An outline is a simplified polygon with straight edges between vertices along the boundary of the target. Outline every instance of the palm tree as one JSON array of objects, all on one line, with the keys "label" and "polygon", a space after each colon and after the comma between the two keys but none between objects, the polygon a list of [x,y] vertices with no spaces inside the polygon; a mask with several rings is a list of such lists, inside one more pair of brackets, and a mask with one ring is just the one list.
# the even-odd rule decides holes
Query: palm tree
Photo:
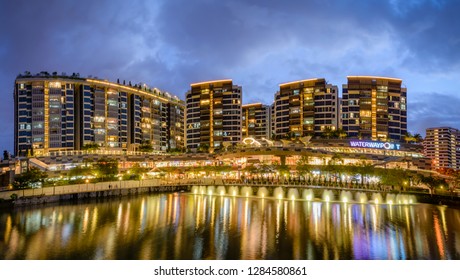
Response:
[{"label": "palm tree", "polygon": [[305,181],[306,179],[306,175],[310,173],[309,157],[305,155],[306,156],[303,156],[297,161],[296,170],[298,174],[304,178]]},{"label": "palm tree", "polygon": [[342,139],[348,138],[346,137],[348,136],[345,130],[341,128],[340,128],[335,131],[335,132],[337,136],[337,138]]},{"label": "palm tree", "polygon": [[406,142],[406,143],[415,142],[416,140],[413,135],[409,132],[407,132],[403,137]]},{"label": "palm tree", "polygon": [[416,143],[420,143],[423,142],[424,139],[423,138],[420,134],[416,133],[418,134],[413,135],[414,139]]},{"label": "palm tree", "polygon": [[323,138],[330,139],[334,134],[334,132],[331,127],[325,127],[322,131],[321,137]]}]

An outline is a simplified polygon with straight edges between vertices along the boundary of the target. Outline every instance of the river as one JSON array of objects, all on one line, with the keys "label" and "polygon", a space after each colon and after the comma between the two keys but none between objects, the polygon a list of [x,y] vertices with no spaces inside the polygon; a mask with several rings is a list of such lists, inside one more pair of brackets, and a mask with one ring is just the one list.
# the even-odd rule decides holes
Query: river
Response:
[{"label": "river", "polygon": [[337,202],[290,200],[269,198],[216,196],[186,193],[167,193],[93,201],[89,201],[24,208],[4,209],[0,213],[0,259],[121,259],[125,260],[156,259],[168,260],[181,259],[313,259],[317,260],[334,259],[432,259],[460,259],[460,209],[427,204],[395,205],[367,203],[360,204]]}]

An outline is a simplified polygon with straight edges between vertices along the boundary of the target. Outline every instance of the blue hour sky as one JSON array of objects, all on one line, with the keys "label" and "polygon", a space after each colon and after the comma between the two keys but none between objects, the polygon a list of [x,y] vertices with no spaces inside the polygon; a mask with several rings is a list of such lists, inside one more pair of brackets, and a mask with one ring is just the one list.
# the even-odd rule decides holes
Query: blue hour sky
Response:
[{"label": "blue hour sky", "polygon": [[328,82],[340,86],[346,82],[346,75],[375,75],[401,78],[408,89],[408,130],[424,135],[426,127],[439,126],[460,127],[460,1],[388,0],[343,1],[339,0],[307,0],[213,1],[209,0],[105,1],[26,1],[0,1],[0,149],[13,151],[13,86],[16,75],[25,71],[36,73],[40,71],[78,73],[82,76],[92,75],[115,82],[117,78],[135,83],[142,82],[169,92],[182,98],[192,82],[232,77],[234,83],[243,86],[243,103],[259,101],[270,105],[279,83],[301,79],[324,77]]}]

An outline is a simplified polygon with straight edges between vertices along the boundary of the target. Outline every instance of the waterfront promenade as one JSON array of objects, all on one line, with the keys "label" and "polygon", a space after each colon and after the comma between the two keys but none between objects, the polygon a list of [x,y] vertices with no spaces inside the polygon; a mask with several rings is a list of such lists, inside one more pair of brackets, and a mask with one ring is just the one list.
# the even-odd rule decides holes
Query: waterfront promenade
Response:
[{"label": "waterfront promenade", "polygon": [[[424,189],[409,189],[405,190],[379,186],[357,185],[342,186],[332,185],[307,185],[306,182],[298,181],[275,181],[255,181],[227,180],[208,178],[200,179],[175,179],[177,180],[158,179],[115,181],[44,187],[44,188],[12,190],[0,192],[0,200],[8,201],[15,200],[15,204],[19,205],[24,204],[39,204],[64,200],[75,200],[89,198],[130,195],[135,194],[157,192],[191,191],[193,186],[199,186],[206,189],[212,190],[217,187],[227,189],[226,194],[229,194],[229,188],[245,188],[246,193],[249,187],[250,192],[249,196],[257,196],[259,188],[265,188],[271,197],[275,189],[280,188],[287,194],[288,190],[295,189],[300,193],[303,190],[311,190],[315,198],[321,198],[324,191],[330,192],[334,197],[339,198],[343,192],[347,192],[353,195],[357,193],[363,193],[370,197],[375,194],[384,196],[388,194],[408,194],[416,196],[418,202],[423,202],[437,204],[443,204],[460,205],[460,196],[456,193],[440,193],[432,195]],[[197,194],[209,195],[208,190]],[[212,195],[219,195],[217,192]]]}]

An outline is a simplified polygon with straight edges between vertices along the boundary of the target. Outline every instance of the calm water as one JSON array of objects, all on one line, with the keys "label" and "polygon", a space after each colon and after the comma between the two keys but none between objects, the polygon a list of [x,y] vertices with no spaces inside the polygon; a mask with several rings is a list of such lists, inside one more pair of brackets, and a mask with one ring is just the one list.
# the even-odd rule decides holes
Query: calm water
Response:
[{"label": "calm water", "polygon": [[163,194],[99,202],[83,203],[27,209],[19,209],[9,212],[2,209],[0,216],[0,259],[460,259],[460,210],[432,205],[420,204],[410,206],[311,202],[250,198],[240,198],[200,195],[182,194]]}]

